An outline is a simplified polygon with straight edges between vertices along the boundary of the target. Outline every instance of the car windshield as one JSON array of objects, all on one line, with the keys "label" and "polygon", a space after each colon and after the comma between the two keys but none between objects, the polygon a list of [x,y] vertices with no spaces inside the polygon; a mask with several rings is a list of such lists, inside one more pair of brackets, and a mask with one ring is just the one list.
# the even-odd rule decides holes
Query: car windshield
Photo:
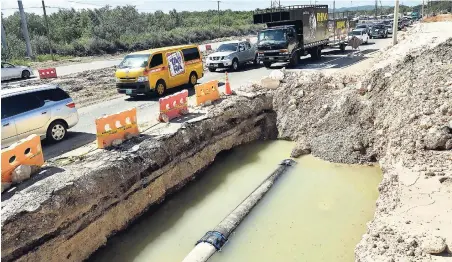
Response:
[{"label": "car windshield", "polygon": [[352,31],[351,34],[354,35],[361,35],[361,32],[363,31]]},{"label": "car windshield", "polygon": [[383,25],[375,25],[374,28],[379,29],[384,29],[385,26]]},{"label": "car windshield", "polygon": [[218,47],[217,51],[220,52],[227,52],[231,51],[233,52],[237,51],[238,44],[236,43],[225,43],[227,44],[223,44]]},{"label": "car windshield", "polygon": [[134,54],[130,55],[127,55],[124,59],[119,65],[119,68],[143,68],[147,66],[148,60],[150,56],[150,54]]},{"label": "car windshield", "polygon": [[267,30],[261,31],[258,35],[258,40],[261,41],[265,40],[276,41],[285,41],[286,39],[286,30],[282,29],[277,29],[273,30]]},{"label": "car windshield", "polygon": [[365,28],[368,26],[366,25],[359,25],[355,28]]}]

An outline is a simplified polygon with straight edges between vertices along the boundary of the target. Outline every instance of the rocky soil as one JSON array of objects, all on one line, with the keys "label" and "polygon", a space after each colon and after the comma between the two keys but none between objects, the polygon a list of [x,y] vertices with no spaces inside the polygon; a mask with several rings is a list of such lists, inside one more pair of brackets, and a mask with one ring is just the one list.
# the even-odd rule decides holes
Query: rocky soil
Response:
[{"label": "rocky soil", "polygon": [[451,259],[452,230],[452,23],[420,24],[402,38],[397,46],[387,49],[375,58],[373,69],[362,75],[326,75],[321,72],[312,73],[285,71],[279,88],[274,91],[274,109],[277,113],[277,124],[280,138],[298,141],[292,155],[297,156],[309,153],[330,161],[345,163],[370,163],[378,161],[384,172],[384,177],[379,187],[380,194],[374,219],[368,225],[368,231],[363,237],[355,251],[357,261],[438,261]]}]

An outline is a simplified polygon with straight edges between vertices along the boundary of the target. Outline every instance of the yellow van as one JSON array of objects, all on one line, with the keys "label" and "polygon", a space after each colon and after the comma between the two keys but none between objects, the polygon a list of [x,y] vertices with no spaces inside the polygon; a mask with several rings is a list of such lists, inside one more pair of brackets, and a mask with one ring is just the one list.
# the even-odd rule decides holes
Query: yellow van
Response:
[{"label": "yellow van", "polygon": [[119,93],[125,94],[134,97],[140,94],[149,95],[155,93],[159,96],[164,95],[167,89],[187,84],[193,87],[197,82],[198,78],[203,77],[203,66],[201,54],[197,45],[183,45],[181,46],[176,46],[153,49],[128,54],[119,65],[115,73],[116,81],[116,86]]}]

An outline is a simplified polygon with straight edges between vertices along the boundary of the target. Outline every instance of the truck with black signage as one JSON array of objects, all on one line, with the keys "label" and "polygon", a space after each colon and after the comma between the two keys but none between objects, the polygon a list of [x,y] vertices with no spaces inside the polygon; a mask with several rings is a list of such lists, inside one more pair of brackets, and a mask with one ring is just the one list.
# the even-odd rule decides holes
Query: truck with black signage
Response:
[{"label": "truck with black signage", "polygon": [[330,34],[328,30],[328,5],[294,5],[290,6],[260,10],[256,10],[253,15],[254,24],[266,24],[268,28],[258,31],[258,37],[257,48],[259,60],[268,68],[274,63],[279,62],[289,62],[292,67],[298,64],[300,56],[304,56],[310,54],[313,59],[320,59],[322,49],[328,46]]},{"label": "truck with black signage", "polygon": [[329,40],[328,47],[331,48],[338,48],[342,51],[345,51],[346,46],[348,45],[349,39],[349,33],[355,28],[356,22],[349,20],[346,13],[330,13],[328,23]]}]

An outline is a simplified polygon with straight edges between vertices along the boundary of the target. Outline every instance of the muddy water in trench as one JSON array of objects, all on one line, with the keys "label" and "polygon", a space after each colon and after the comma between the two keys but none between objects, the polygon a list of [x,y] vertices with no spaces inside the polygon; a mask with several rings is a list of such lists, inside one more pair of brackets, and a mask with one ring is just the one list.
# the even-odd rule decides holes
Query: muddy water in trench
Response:
[{"label": "muddy water in trench", "polygon": [[[354,248],[366,229],[366,222],[372,219],[378,193],[377,186],[381,179],[381,170],[376,167],[369,167],[332,164],[310,156],[297,159],[297,166],[281,177],[265,197],[253,210],[237,229],[221,252],[217,253],[209,260],[214,262],[231,261],[239,262],[244,261],[354,261]],[[269,141],[242,146],[217,157],[214,163],[200,178],[164,203],[161,208],[147,213],[128,229],[109,240],[106,246],[93,255],[89,261],[104,261],[167,262],[180,261],[190,252],[197,240],[203,236],[205,232],[212,229],[276,168],[281,160],[288,157],[294,144],[286,141]]]}]

